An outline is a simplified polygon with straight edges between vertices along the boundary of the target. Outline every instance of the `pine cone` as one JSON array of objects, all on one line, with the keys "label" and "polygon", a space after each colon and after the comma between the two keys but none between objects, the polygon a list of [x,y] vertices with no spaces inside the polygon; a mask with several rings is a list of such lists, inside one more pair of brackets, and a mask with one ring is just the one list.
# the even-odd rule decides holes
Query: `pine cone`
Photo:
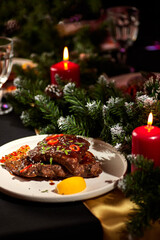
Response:
[{"label": "pine cone", "polygon": [[19,26],[17,20],[13,19],[8,20],[5,24],[5,31],[7,34],[11,34],[18,30],[19,28]]},{"label": "pine cone", "polygon": [[57,85],[53,84],[52,85],[48,85],[45,89],[45,93],[53,99],[57,99],[62,98],[63,94],[63,92]]}]

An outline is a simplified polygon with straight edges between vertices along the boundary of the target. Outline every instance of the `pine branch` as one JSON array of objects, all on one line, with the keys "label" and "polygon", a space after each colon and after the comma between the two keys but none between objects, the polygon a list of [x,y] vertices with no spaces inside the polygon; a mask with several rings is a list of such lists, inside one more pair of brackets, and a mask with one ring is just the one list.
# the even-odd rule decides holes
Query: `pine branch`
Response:
[{"label": "pine branch", "polygon": [[87,114],[86,107],[85,107],[87,99],[86,95],[86,91],[84,89],[76,88],[75,84],[71,83],[67,83],[69,84],[65,85],[63,92],[64,92],[64,98],[67,103],[69,103],[69,111],[73,114],[74,112],[74,115],[83,116],[83,117]]},{"label": "pine branch", "polygon": [[76,115],[82,116],[87,114],[86,108],[85,107],[85,103],[84,99],[82,100],[79,99],[78,96],[74,96],[69,95],[65,96],[65,98],[66,102],[70,103],[69,110],[72,114],[74,113]]},{"label": "pine branch", "polygon": [[57,120],[61,115],[62,114],[58,107],[55,103],[55,102],[50,100],[50,98],[45,95],[39,95],[35,96],[35,107],[39,108],[40,110],[43,114],[44,119],[47,119],[52,121],[53,122],[57,121]]},{"label": "pine branch", "polygon": [[33,107],[32,107],[28,109],[27,109],[22,112],[20,117],[24,126],[29,127],[35,128],[39,129],[41,126],[45,126],[47,123],[43,118],[41,112],[37,109]]},{"label": "pine branch", "polygon": [[154,162],[150,160],[146,159],[142,156],[129,156],[129,160],[138,168],[135,172],[131,174],[127,174],[124,179],[120,184],[122,190],[128,198],[129,197],[135,204],[136,202],[137,207],[134,211],[130,216],[130,219],[126,226],[133,235],[139,235],[139,236],[143,235],[145,229],[151,224],[160,219],[160,212],[159,208],[160,196],[160,167],[154,167]]},{"label": "pine branch", "polygon": [[55,133],[55,134],[59,133],[57,126],[53,125],[53,123],[49,124],[48,124],[44,126],[42,126],[39,128],[40,134],[50,134],[53,133],[51,134]]},{"label": "pine branch", "polygon": [[60,131],[68,134],[80,135],[84,136],[88,136],[88,130],[86,126],[86,122],[80,121],[79,121],[72,115],[70,116],[65,117],[67,118],[61,117],[58,119],[58,124]]},{"label": "pine branch", "polygon": [[102,101],[102,103],[104,103],[111,97],[122,97],[122,92],[115,86],[114,82],[109,81],[108,77],[104,75],[101,75],[98,79],[97,83],[90,89],[90,94],[93,99],[97,99]]}]

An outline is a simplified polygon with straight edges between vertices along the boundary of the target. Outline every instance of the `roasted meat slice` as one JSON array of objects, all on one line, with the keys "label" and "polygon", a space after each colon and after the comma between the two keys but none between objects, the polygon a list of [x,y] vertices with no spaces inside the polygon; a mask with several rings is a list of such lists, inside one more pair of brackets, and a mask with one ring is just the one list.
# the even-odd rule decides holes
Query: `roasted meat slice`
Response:
[{"label": "roasted meat slice", "polygon": [[63,166],[68,169],[69,172],[74,173],[79,165],[79,163],[82,159],[88,149],[90,145],[88,141],[80,137],[77,137],[73,135],[58,134],[56,135],[51,135],[40,141],[34,149],[29,151],[28,154],[29,157],[34,163],[39,162],[44,162],[49,163],[53,161]]},{"label": "roasted meat slice", "polygon": [[[35,163],[32,163],[27,156],[25,156],[18,160],[14,161],[6,161],[5,164],[6,168],[12,173],[16,175],[31,178],[39,176],[39,177],[43,177],[51,179],[55,179],[64,178],[68,177],[72,175],[65,167],[58,164],[48,164],[39,162]],[[95,177],[99,175],[102,171],[99,162],[96,162],[93,155],[89,152],[88,151],[84,157],[84,160],[79,163],[78,163],[77,167],[74,172],[74,176],[89,177]]]},{"label": "roasted meat slice", "polygon": [[[7,169],[14,174],[20,176],[31,178],[38,176],[47,178],[52,179],[65,178],[71,176],[93,177],[97,177],[102,172],[101,167],[99,162],[97,162],[93,154],[87,151],[90,145],[88,141],[82,138],[71,135],[58,134],[56,135],[51,135],[47,137],[40,141],[34,149],[29,151],[23,155],[15,159],[9,158],[2,159]],[[15,154],[11,154],[13,157],[17,152],[14,152]]]},{"label": "roasted meat slice", "polygon": [[84,156],[82,160],[80,161],[79,166],[80,175],[78,176],[87,177],[85,178],[91,177],[95,177],[99,176],[100,173],[102,173],[102,169],[100,163],[101,162],[96,161],[95,157],[94,156],[91,152],[87,151]]},{"label": "roasted meat slice", "polygon": [[63,169],[61,165],[55,164],[51,165],[49,164],[35,163],[34,164],[26,157],[24,157],[20,159],[15,161],[6,161],[5,164],[6,168],[12,173],[16,175],[30,178],[37,177],[37,176],[52,179],[65,178],[70,176],[69,172],[65,169]]}]

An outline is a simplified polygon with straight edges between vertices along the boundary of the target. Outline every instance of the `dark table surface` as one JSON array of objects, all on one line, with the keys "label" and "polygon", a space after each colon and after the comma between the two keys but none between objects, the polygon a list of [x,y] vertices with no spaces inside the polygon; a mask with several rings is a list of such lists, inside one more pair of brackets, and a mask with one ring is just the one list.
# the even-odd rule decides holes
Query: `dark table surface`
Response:
[{"label": "dark table surface", "polygon": [[[55,238],[60,239],[102,239],[102,230],[100,222],[97,218],[93,216],[90,212],[84,205],[82,201],[73,202],[67,203],[43,203],[27,201],[14,198],[6,195],[0,192],[0,239],[10,239],[15,237],[15,239],[39,239],[47,239],[47,237],[53,239]],[[7,115],[0,116],[0,146],[6,143],[16,139],[28,136],[35,135],[34,131],[23,126],[20,119],[13,112]]]}]

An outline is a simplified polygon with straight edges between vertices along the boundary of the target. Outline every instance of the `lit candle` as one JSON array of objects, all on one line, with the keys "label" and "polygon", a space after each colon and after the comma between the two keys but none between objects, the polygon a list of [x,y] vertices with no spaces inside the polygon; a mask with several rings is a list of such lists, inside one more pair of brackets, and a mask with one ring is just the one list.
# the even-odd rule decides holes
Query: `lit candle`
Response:
[{"label": "lit candle", "polygon": [[[148,119],[148,121],[147,125],[138,127],[133,130],[132,135],[132,154],[137,155],[142,155],[146,158],[151,159],[154,161],[154,165],[156,166],[160,166],[160,128],[155,126],[152,126],[153,119],[153,115],[154,114],[150,113]],[[134,167],[132,164],[131,169],[131,171],[134,171]]]},{"label": "lit candle", "polygon": [[57,73],[62,80],[67,80],[73,82],[75,82],[78,87],[80,83],[80,72],[79,65],[73,62],[69,61],[69,54],[68,49],[69,48],[65,47],[63,53],[63,61],[62,61],[51,66],[50,70],[51,78],[51,83],[53,84],[57,84],[55,77],[55,76]]}]

